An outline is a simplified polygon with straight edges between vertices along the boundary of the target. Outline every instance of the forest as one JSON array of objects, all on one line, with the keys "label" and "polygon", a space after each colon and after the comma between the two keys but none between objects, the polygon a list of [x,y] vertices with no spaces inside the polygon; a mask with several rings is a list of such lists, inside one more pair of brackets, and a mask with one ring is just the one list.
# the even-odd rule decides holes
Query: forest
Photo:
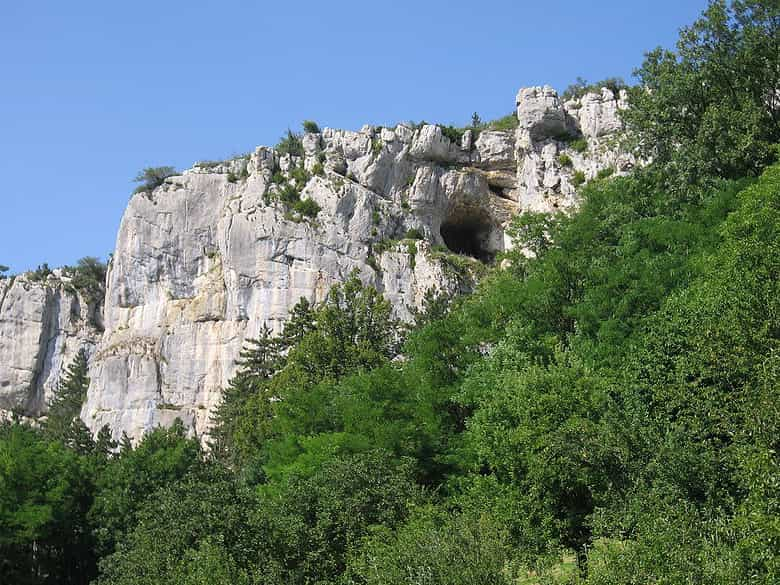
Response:
[{"label": "forest", "polygon": [[581,187],[581,203],[575,213],[519,215],[510,228],[517,247],[491,266],[472,294],[450,297],[433,290],[411,324],[395,321],[388,302],[353,276],[331,290],[323,304],[297,303],[280,337],[265,333],[246,344],[205,445],[179,424],[115,443],[106,427],[94,438],[78,416],[89,383],[84,353],[71,365],[42,425],[13,420],[0,424],[0,583],[128,585],[287,585],[776,584],[780,579],[780,132],[780,6],[776,0],[713,1],[696,22],[681,31],[675,50],[653,49],[638,68],[625,113],[627,145],[647,162],[628,175],[599,178]]}]

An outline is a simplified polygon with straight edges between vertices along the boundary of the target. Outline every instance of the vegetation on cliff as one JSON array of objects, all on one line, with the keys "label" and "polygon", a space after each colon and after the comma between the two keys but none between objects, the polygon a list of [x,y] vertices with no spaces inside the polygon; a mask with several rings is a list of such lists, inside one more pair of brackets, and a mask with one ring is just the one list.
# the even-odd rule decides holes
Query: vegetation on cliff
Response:
[{"label": "vegetation on cliff", "polygon": [[[508,254],[509,267],[493,269],[470,296],[447,300],[431,293],[429,307],[410,330],[394,322],[382,297],[353,278],[333,289],[322,306],[297,305],[280,339],[266,334],[248,344],[216,418],[209,451],[180,426],[151,431],[133,449],[126,440],[115,454],[107,438],[68,440],[76,397],[87,375],[80,361],[72,367],[49,425],[38,431],[14,421],[0,427],[0,581],[11,583],[186,584],[488,584],[775,583],[780,575],[780,444],[780,170],[777,128],[768,123],[777,115],[776,78],[780,10],[775,2],[713,3],[699,22],[683,32],[678,54],[650,53],[639,76],[654,91],[631,90],[635,105],[628,120],[654,163],[628,177],[603,177],[586,185],[577,214],[552,216],[527,214],[516,219],[512,234],[535,255]],[[696,105],[691,87],[707,87],[707,100]],[[686,123],[658,125],[661,115]]]}]

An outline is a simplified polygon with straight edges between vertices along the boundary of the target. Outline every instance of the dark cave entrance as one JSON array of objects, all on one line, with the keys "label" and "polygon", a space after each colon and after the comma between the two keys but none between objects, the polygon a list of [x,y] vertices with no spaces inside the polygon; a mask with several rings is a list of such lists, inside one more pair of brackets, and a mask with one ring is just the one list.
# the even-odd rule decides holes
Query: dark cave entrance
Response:
[{"label": "dark cave entrance", "polygon": [[466,212],[462,212],[451,216],[440,226],[440,233],[448,249],[454,253],[467,255],[483,262],[489,262],[493,260],[494,254],[489,245],[492,226],[487,217],[479,213],[475,214]]}]

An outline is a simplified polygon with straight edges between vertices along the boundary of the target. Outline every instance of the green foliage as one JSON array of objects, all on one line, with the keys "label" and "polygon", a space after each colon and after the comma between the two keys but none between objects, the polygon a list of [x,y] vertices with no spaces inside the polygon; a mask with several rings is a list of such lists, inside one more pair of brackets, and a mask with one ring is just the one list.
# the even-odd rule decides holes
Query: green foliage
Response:
[{"label": "green foliage", "polygon": [[38,282],[44,281],[53,273],[48,264],[49,263],[43,263],[36,268],[36,270],[29,272],[28,278],[33,281]]},{"label": "green foliage", "polygon": [[505,116],[489,122],[486,125],[486,129],[500,131],[510,131],[515,129],[519,126],[519,121],[516,114],[514,112]]},{"label": "green foliage", "polygon": [[558,164],[562,167],[572,167],[573,163],[571,158],[568,154],[563,153],[559,155],[558,154],[557,160]]},{"label": "green foliage", "polygon": [[234,476],[213,464],[191,473],[182,479],[162,487],[143,503],[138,512],[139,521],[123,540],[117,551],[101,561],[100,585],[155,585],[162,583],[233,583],[230,577],[249,584],[246,567],[258,560],[256,551],[261,548],[261,533],[252,524],[248,512],[258,507],[256,498],[249,489],[237,483]]},{"label": "green foliage", "polygon": [[381,267],[378,262],[376,257],[372,254],[366,258],[366,264],[370,267],[377,273],[382,273]]},{"label": "green foliage", "polygon": [[588,148],[588,141],[583,137],[582,137],[571,140],[568,141],[568,146],[574,150],[575,152],[582,153],[586,152]]},{"label": "green foliage", "polygon": [[734,178],[756,174],[776,157],[772,145],[780,140],[780,103],[776,90],[780,85],[780,53],[777,49],[777,40],[780,35],[780,6],[775,2],[746,0],[730,2],[713,1],[694,24],[682,29],[675,52],[659,48],[649,52],[641,67],[635,73],[641,83],[630,92],[631,107],[623,113],[641,155],[654,159],[667,185],[677,193],[690,196],[695,186],[710,185],[714,178]]},{"label": "green foliage", "polygon": [[134,194],[146,192],[149,193],[163,184],[166,179],[177,174],[176,168],[169,166],[164,166],[160,167],[147,167],[137,175],[133,182],[141,184],[134,190]]},{"label": "green foliage", "polygon": [[0,423],[0,579],[4,583],[16,583],[23,585],[43,583],[86,584],[95,576],[96,570],[92,539],[86,517],[91,501],[92,468],[85,464],[76,453],[66,449],[59,443],[51,441],[35,430],[17,423]]},{"label": "green foliage", "polygon": [[400,241],[393,239],[383,239],[373,243],[373,254],[380,255],[395,248]]},{"label": "green foliage", "polygon": [[215,168],[223,164],[223,161],[209,160],[204,161],[199,161],[194,164],[195,167],[210,170]]},{"label": "green foliage", "polygon": [[8,266],[0,264],[0,276],[9,271],[10,269]]},{"label": "green foliage", "polygon": [[294,203],[292,208],[296,212],[305,217],[311,218],[315,218],[321,210],[321,206],[313,199],[307,197],[306,199],[300,200]]},{"label": "green foliage", "polygon": [[515,247],[530,251],[534,256],[538,257],[545,253],[553,244],[553,232],[557,224],[556,217],[548,213],[530,212],[525,212],[513,218],[506,234],[511,237]]},{"label": "green foliage", "polygon": [[110,461],[97,477],[94,504],[90,512],[90,519],[95,527],[95,534],[101,556],[113,551],[117,543],[122,542],[125,536],[137,524],[139,511],[150,496],[158,489],[178,480],[199,466],[201,458],[199,444],[196,439],[186,439],[183,425],[179,419],[170,429],[156,428],[145,435],[135,449],[124,448],[119,457]]},{"label": "green foliage", "polygon": [[606,88],[610,90],[616,98],[619,96],[620,91],[629,89],[629,87],[622,78],[616,77],[608,78],[594,83],[590,83],[585,79],[578,77],[575,83],[568,86],[561,95],[561,100],[566,101],[582,97],[587,93],[600,93],[602,88]]},{"label": "green foliage", "polygon": [[87,353],[82,347],[77,354],[60,381],[52,399],[49,403],[47,417],[42,427],[47,437],[54,441],[73,447],[73,435],[80,420],[79,416],[82,405],[86,398],[87,390],[89,385]]},{"label": "green foliage", "polygon": [[372,151],[373,156],[377,156],[381,153],[383,146],[383,142],[381,138],[376,138],[372,140],[371,152]]},{"label": "green foliage", "polygon": [[472,113],[471,124],[472,129],[479,129],[482,125],[482,121],[480,117],[477,112]]},{"label": "green foliage", "polygon": [[582,185],[586,182],[586,176],[584,171],[578,170],[573,173],[571,180],[571,182],[574,187],[578,187]]},{"label": "green foliage", "polygon": [[459,146],[461,142],[465,129],[460,128],[456,128],[452,126],[448,126],[440,125],[442,135],[449,139],[452,144]]},{"label": "green foliage", "polygon": [[[766,161],[745,159],[773,129],[738,125],[752,91],[777,73],[756,67],[777,62],[767,35],[776,35],[775,4],[748,1],[710,6],[703,20],[684,32],[679,55],[655,68],[663,82],[640,106],[639,120],[675,94],[689,101],[667,114],[703,131],[690,139],[674,127],[643,134],[649,152],[670,153],[631,175],[587,183],[579,172],[581,202],[571,214],[521,214],[506,230],[517,246],[500,269],[434,246],[430,257],[441,262],[446,280],[475,290],[457,298],[429,289],[411,327],[397,323],[386,300],[352,273],[317,306],[301,299],[278,337],[266,329],[247,343],[215,417],[208,463],[181,424],[147,433],[135,450],[124,434],[118,454],[108,426],[94,440],[75,414],[87,383],[85,363],[75,364],[56,395],[49,420],[40,432],[14,423],[0,423],[0,581],[19,584],[93,582],[100,557],[99,583],[377,584],[409,583],[574,584],[650,583],[775,584],[779,570],[780,517],[778,440],[780,424],[780,163],[752,177]],[[416,255],[418,242],[411,231],[404,240],[375,242],[369,261],[388,248]],[[294,169],[277,183],[297,190],[308,177]],[[695,92],[711,83],[720,113],[712,118],[709,98]],[[737,116],[709,148],[697,143]],[[728,79],[738,100],[726,101]],[[744,144],[729,142],[747,127]],[[694,145],[686,155],[668,145]],[[468,278],[479,270],[484,275],[477,286]],[[679,188],[693,176],[707,179]]]},{"label": "green foliage", "polygon": [[80,291],[89,300],[93,302],[98,302],[102,300],[105,293],[105,284],[107,268],[105,263],[95,257],[85,257],[80,259],[75,267],[67,267],[66,271],[71,278],[71,283],[73,287]]},{"label": "green foliage", "polygon": [[332,457],[311,471],[294,473],[289,476],[263,500],[262,516],[274,537],[275,557],[281,566],[282,582],[300,584],[337,579],[345,569],[348,553],[371,528],[378,525],[393,527],[405,518],[408,508],[418,498],[408,461],[400,460],[381,450],[370,450],[365,453]]},{"label": "green foliage", "polygon": [[303,132],[311,134],[316,134],[320,133],[320,129],[318,125],[315,121],[309,120],[304,120],[302,124]]},{"label": "green foliage", "polygon": [[406,245],[406,251],[410,258],[410,266],[413,270],[416,264],[416,255],[418,251],[416,241],[414,240],[407,240]]},{"label": "green foliage", "polygon": [[405,585],[411,583],[451,585],[469,585],[474,583],[508,585],[515,583],[518,576],[509,564],[512,559],[512,548],[504,530],[488,516],[462,515],[449,515],[428,507],[420,509],[410,520],[395,532],[382,527],[372,532],[365,542],[361,551],[350,563],[347,583],[365,583],[369,585]]},{"label": "green foliage", "polygon": [[596,178],[599,179],[604,179],[608,178],[614,174],[615,170],[613,167],[607,167],[603,169],[602,169],[597,172]]},{"label": "green foliage", "polygon": [[300,201],[300,189],[294,185],[289,183],[284,183],[278,193],[279,200],[288,205],[292,206]]},{"label": "green foliage", "polygon": [[284,364],[282,353],[285,347],[284,340],[273,338],[270,329],[264,326],[258,338],[247,341],[238,361],[238,371],[222,394],[222,399],[213,416],[210,447],[212,455],[216,458],[235,469],[252,460],[261,452],[267,439],[272,436],[271,423],[273,413],[268,385],[268,381]]},{"label": "green foliage", "polygon": [[311,176],[305,169],[302,165],[291,168],[289,171],[289,175],[290,177],[298,188],[301,189],[306,185]]},{"label": "green foliage", "polygon": [[423,240],[424,236],[422,232],[417,228],[411,228],[407,230],[407,231],[404,237],[406,239],[419,240]]},{"label": "green foliage", "polygon": [[275,148],[276,152],[280,155],[288,155],[300,157],[304,156],[303,145],[300,135],[288,129],[287,133],[277,144]]}]

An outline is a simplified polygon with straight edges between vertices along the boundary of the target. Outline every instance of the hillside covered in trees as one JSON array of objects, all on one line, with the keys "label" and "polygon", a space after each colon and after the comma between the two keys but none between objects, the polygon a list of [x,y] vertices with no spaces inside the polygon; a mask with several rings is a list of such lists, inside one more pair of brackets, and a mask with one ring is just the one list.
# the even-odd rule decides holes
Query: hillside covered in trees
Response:
[{"label": "hillside covered in trees", "polygon": [[69,369],[42,426],[13,421],[0,425],[0,582],[12,584],[182,585],[229,584],[453,585],[494,584],[774,584],[780,579],[780,155],[780,7],[775,0],[713,2],[699,20],[681,32],[676,52],[653,50],[639,69],[625,117],[633,149],[649,163],[626,177],[602,177],[583,186],[578,211],[559,215],[525,214],[515,219],[511,236],[522,245],[492,265],[472,294],[452,297],[433,292],[411,326],[393,320],[389,303],[355,276],[334,288],[321,305],[297,304],[279,337],[266,332],[244,348],[238,372],[226,390],[206,449],[179,424],[117,445],[106,428],[93,438],[77,416],[88,385],[86,359],[81,353]]}]

